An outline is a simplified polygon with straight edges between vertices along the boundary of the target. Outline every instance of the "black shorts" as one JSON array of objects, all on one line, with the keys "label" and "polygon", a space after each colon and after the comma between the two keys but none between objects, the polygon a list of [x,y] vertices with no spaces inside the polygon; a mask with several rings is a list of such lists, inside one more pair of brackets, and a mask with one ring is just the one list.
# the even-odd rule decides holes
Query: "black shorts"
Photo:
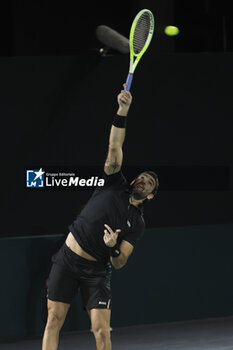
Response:
[{"label": "black shorts", "polygon": [[48,280],[48,299],[70,304],[78,291],[80,290],[84,307],[85,309],[98,308],[111,308],[111,290],[110,285],[111,271],[111,267],[110,263],[105,264],[97,261],[90,261],[81,257],[75,253],[64,243],[60,250],[52,258],[53,263]]}]

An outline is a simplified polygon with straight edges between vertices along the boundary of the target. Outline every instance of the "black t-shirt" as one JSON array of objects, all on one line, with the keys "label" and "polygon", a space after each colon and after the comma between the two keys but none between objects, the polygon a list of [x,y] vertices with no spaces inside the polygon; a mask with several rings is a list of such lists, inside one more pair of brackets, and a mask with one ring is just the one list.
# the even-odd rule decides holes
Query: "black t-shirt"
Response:
[{"label": "black t-shirt", "polygon": [[84,208],[73,223],[68,227],[81,247],[88,253],[99,261],[109,262],[109,249],[105,244],[103,238],[105,229],[104,224],[109,225],[114,231],[117,229],[122,229],[118,236],[118,245],[123,240],[127,241],[135,247],[137,240],[141,238],[145,227],[142,210],[130,204],[129,199],[130,194],[128,190],[127,182],[121,171],[111,175],[103,174],[103,178],[105,182],[104,186],[96,188],[94,192]]}]

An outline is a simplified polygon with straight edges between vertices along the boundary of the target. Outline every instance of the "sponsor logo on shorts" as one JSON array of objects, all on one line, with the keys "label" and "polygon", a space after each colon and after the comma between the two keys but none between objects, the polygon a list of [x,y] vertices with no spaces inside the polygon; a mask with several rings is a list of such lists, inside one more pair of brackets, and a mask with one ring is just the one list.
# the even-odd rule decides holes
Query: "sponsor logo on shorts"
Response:
[{"label": "sponsor logo on shorts", "polygon": [[99,305],[106,305],[107,303],[108,302],[99,301]]}]

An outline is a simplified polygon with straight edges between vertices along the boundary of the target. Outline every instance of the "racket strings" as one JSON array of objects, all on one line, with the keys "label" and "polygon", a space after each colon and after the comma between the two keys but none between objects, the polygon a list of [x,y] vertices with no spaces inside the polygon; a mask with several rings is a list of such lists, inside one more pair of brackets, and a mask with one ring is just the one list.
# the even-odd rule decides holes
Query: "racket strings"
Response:
[{"label": "racket strings", "polygon": [[136,25],[133,40],[133,45],[134,53],[137,54],[142,50],[147,40],[150,30],[150,23],[151,25],[150,19],[150,15],[147,13],[143,13],[139,19]]}]

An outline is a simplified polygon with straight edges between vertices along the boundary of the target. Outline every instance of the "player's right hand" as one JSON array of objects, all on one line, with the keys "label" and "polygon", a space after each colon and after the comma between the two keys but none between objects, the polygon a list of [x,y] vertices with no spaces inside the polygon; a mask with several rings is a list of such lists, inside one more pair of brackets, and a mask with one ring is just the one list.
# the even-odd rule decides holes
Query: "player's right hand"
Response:
[{"label": "player's right hand", "polygon": [[[131,104],[132,100],[132,96],[130,92],[129,91],[121,90],[122,91],[118,94],[117,98],[119,106],[119,107],[124,108],[129,108],[129,107]],[[126,88],[126,84],[123,84],[123,87]]]},{"label": "player's right hand", "polygon": [[118,229],[115,231],[113,231],[106,223],[105,225],[103,225],[107,228],[104,230],[104,234],[103,239],[107,247],[111,248],[115,246],[117,242],[118,235],[121,230],[119,229]]}]

